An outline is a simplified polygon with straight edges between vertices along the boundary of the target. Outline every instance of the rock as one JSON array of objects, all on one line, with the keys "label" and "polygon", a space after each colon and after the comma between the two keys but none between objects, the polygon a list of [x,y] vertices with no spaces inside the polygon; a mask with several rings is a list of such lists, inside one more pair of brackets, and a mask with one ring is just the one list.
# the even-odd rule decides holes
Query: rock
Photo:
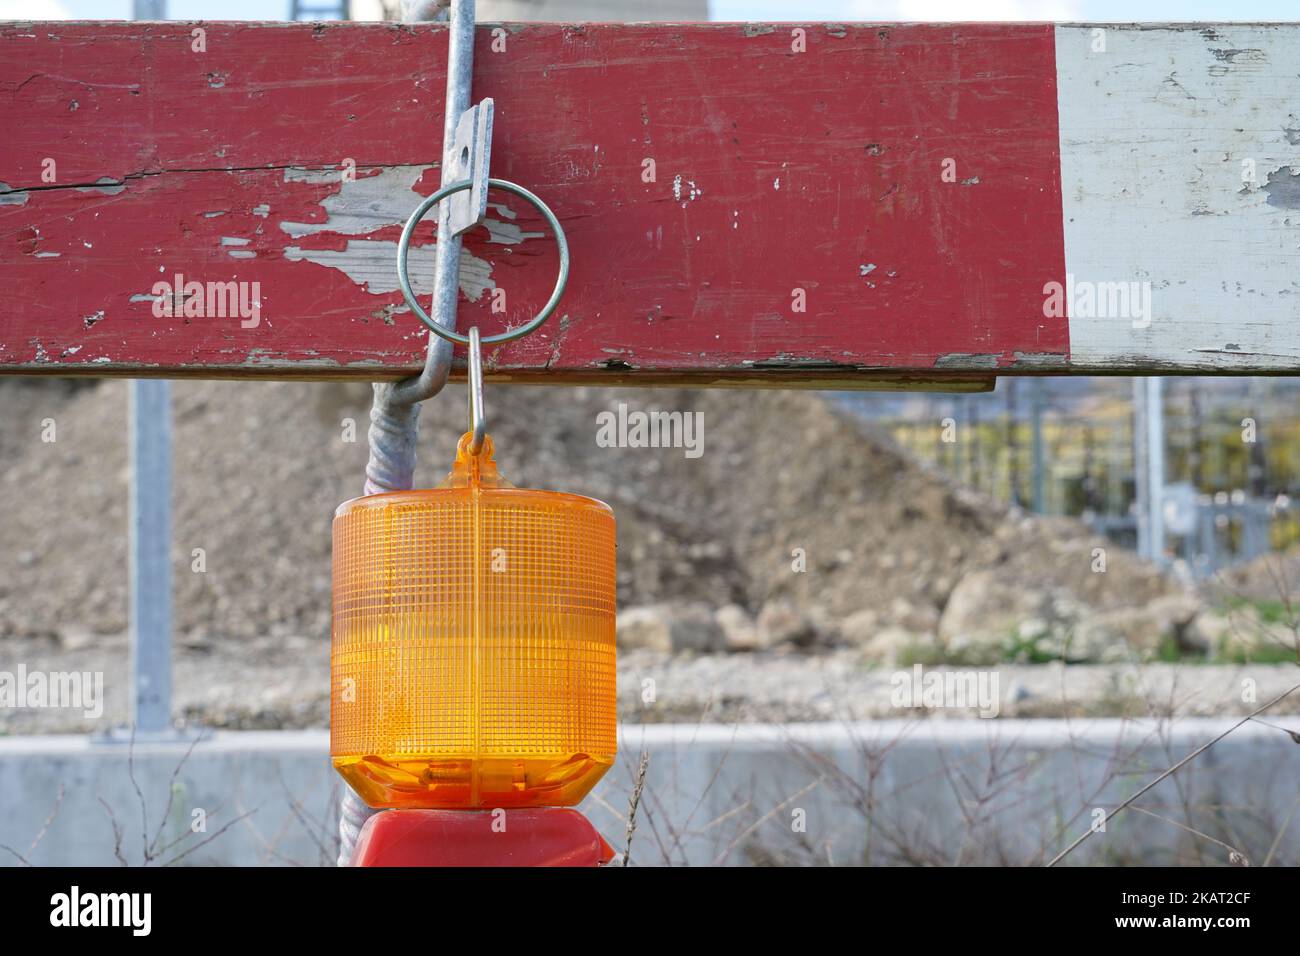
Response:
[{"label": "rock", "polygon": [[757,617],[759,640],[763,647],[770,648],[780,644],[789,644],[806,648],[817,642],[818,630],[811,615],[785,599],[766,602]]},{"label": "rock", "polygon": [[668,653],[672,652],[671,620],[666,606],[658,605],[632,608],[618,612],[616,626],[617,646],[622,649],[650,649]]},{"label": "rock", "polygon": [[878,613],[868,608],[849,615],[839,624],[839,634],[842,641],[862,651],[862,661],[890,666],[914,662],[931,662],[940,658],[938,641],[933,631],[919,633],[895,624],[882,626]]},{"label": "rock", "polygon": [[1027,588],[1020,582],[1006,579],[992,570],[977,570],[964,575],[952,592],[938,622],[938,637],[945,645],[969,663],[990,663],[999,660],[1003,650],[1018,633],[1023,622],[1034,620],[1052,620],[1052,600],[1049,594]]},{"label": "rock", "polygon": [[879,614],[875,611],[870,609],[864,609],[852,613],[839,624],[839,633],[841,641],[851,646],[858,647],[864,647],[868,645],[881,627]]},{"label": "rock", "polygon": [[1189,649],[1212,655],[1218,655],[1232,639],[1234,628],[1232,616],[1217,610],[1206,610],[1197,614],[1184,631],[1184,642]]},{"label": "rock", "polygon": [[1263,620],[1256,606],[1247,604],[1230,610],[1208,611],[1199,614],[1186,629],[1189,641],[1204,642],[1210,656],[1236,662],[1251,660],[1277,660],[1279,655],[1289,660],[1296,653],[1297,635],[1284,622]]},{"label": "rock", "polygon": [[726,650],[736,652],[747,652],[762,649],[759,632],[754,620],[744,608],[736,604],[729,604],[719,609],[714,615],[715,621],[723,633]]},{"label": "rock", "polygon": [[1182,648],[1186,646],[1186,630],[1197,614],[1199,603],[1190,595],[1174,594],[1155,598],[1144,606],[1116,609],[1094,613],[1079,623],[1069,644],[1067,655],[1070,660],[1109,661],[1124,660],[1135,654],[1141,657],[1151,657],[1170,641]]},{"label": "rock", "polygon": [[616,627],[618,646],[627,649],[645,648],[666,653],[689,651],[705,653],[721,650],[725,645],[725,635],[706,604],[669,605],[657,604],[631,608],[618,614]]},{"label": "rock", "polygon": [[99,637],[89,628],[68,625],[59,629],[58,638],[61,648],[66,651],[73,652],[79,652],[95,646]]},{"label": "rock", "polygon": [[903,509],[903,516],[909,520],[923,519],[932,523],[941,523],[947,519],[949,508],[949,492],[942,483],[936,481],[925,483],[911,489]]},{"label": "rock", "polygon": [[905,629],[917,632],[933,631],[938,629],[940,617],[938,610],[927,604],[915,604],[898,595],[891,600],[889,617],[894,624]]},{"label": "rock", "polygon": [[1050,635],[1052,628],[1047,620],[1040,618],[1029,618],[1018,623],[1017,636],[1023,641],[1036,642]]},{"label": "rock", "polygon": [[933,633],[920,635],[901,627],[891,626],[878,629],[862,646],[864,661],[891,666],[921,662],[930,663],[937,657],[938,643]]}]

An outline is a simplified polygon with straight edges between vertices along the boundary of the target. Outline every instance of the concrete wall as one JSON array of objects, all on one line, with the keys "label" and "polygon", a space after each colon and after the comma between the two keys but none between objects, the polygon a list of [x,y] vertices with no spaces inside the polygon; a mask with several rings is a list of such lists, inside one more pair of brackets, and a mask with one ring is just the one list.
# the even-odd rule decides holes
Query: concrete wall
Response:
[{"label": "concrete wall", "polygon": [[[1111,807],[1231,722],[1199,719],[1169,724],[1152,721],[934,721],[727,727],[670,725],[624,726],[621,759],[581,808],[618,850],[624,848],[629,791],[641,750],[651,755],[632,853],[634,864],[1040,863],[1089,826],[1092,807]],[[116,861],[114,826],[121,832],[120,853],[133,866],[143,861],[142,818],[147,818],[152,862],[167,862],[195,847],[180,862],[198,864],[325,864],[335,857],[335,806],[341,785],[328,763],[326,731],[217,733],[197,744],[182,766],[188,743],[101,743],[74,736],[0,738],[0,842],[38,864],[111,865]],[[1272,862],[1300,864],[1300,820],[1281,830],[1300,797],[1300,754],[1286,732],[1248,723],[1139,802],[1148,813],[1128,811],[1086,842],[1070,862],[1224,862],[1228,851],[1159,817],[1187,824],[1242,850],[1258,866],[1276,841]],[[206,832],[190,832],[198,811],[206,815]],[[1272,721],[1300,731],[1300,718],[1276,718]],[[5,864],[19,861],[0,849]]]}]

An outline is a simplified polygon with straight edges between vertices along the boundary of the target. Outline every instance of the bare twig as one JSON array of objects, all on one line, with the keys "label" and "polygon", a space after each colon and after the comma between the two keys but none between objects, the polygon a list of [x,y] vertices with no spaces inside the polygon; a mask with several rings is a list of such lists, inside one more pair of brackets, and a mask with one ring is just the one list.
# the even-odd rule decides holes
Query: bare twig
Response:
[{"label": "bare twig", "polygon": [[1131,806],[1134,811],[1146,814],[1215,844],[1229,851],[1229,858],[1231,862],[1249,866],[1249,860],[1244,853],[1232,846],[1202,831],[1173,819],[1136,805]]},{"label": "bare twig", "polygon": [[20,861],[23,865],[28,866],[32,865],[28,859],[6,844],[0,844],[0,850],[3,850],[11,854]]},{"label": "bare twig", "polygon": [[55,803],[49,814],[24,854],[19,853],[9,846],[0,844],[0,848],[10,853],[25,865],[32,866],[29,859],[45,836],[58,813],[65,796],[65,784],[60,783]]},{"label": "bare twig", "polygon": [[167,801],[157,830],[152,841],[148,845],[148,851],[151,856],[155,857],[162,852],[158,845],[171,812],[173,806],[177,779],[181,770],[190,757],[203,736],[201,730],[191,742],[185,754],[174,768],[169,780]]},{"label": "bare twig", "polygon": [[[1138,791],[1118,805],[1115,810],[1105,816],[1105,821],[1108,822],[1164,780],[1249,721],[1261,714],[1300,688],[1299,684],[1290,688],[1239,721],[1217,736],[1190,753]],[[1095,831],[1090,827],[1046,865],[1052,868],[1072,852],[1092,835]]]},{"label": "bare twig", "polygon": [[128,754],[128,776],[139,801],[141,811],[142,823],[141,837],[142,843],[142,863],[147,864],[150,859],[149,829],[147,817],[147,805],[144,795],[135,775],[134,766],[134,746],[136,734],[136,725],[132,723]]},{"label": "bare twig", "polygon": [[1273,841],[1261,865],[1265,867],[1269,866],[1284,835],[1288,829],[1297,809],[1300,808],[1300,795],[1293,804],[1285,820],[1275,836]]},{"label": "bare twig", "polygon": [[775,806],[740,833],[714,861],[715,866],[721,865],[735,848],[762,825],[790,804],[822,783],[824,778],[819,777],[814,780]]},{"label": "bare twig", "polygon": [[628,867],[630,860],[632,842],[636,827],[637,813],[645,783],[650,756],[647,751],[642,751],[629,803],[627,823],[625,852],[623,857],[622,866]]},{"label": "bare twig", "polygon": [[125,867],[130,865],[122,852],[123,832],[112,809],[102,796],[97,795],[98,802],[103,806],[108,817],[114,836],[114,855],[120,865]]},{"label": "bare twig", "polygon": [[236,817],[222,826],[219,830],[185,850],[161,866],[172,866],[189,855],[221,836],[234,825],[252,814],[256,810],[250,810]]},{"label": "bare twig", "polygon": [[1300,744],[1300,732],[1295,731],[1285,727],[1257,718],[1251,718],[1257,723],[1283,732],[1289,735],[1293,742]]}]

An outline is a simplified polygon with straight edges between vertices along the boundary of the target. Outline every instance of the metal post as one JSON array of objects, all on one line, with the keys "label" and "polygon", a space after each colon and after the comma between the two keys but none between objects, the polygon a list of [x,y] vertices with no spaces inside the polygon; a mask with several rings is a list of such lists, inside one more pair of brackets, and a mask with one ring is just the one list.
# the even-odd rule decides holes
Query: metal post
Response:
[{"label": "metal post", "polygon": [[1005,381],[1006,393],[1006,416],[1007,420],[1006,439],[1008,466],[1009,502],[1013,505],[1021,504],[1018,435],[1018,413],[1016,404],[1018,379],[1008,377]]},{"label": "metal post", "polygon": [[973,488],[979,491],[981,478],[979,406],[975,395],[967,395],[965,403],[967,416],[969,473],[968,484]]},{"label": "metal post", "polygon": [[1145,379],[1133,378],[1132,385],[1133,423],[1132,428],[1134,480],[1134,497],[1133,509],[1136,525],[1136,547],[1139,557],[1150,560],[1150,539],[1147,520],[1148,512],[1148,471],[1146,463],[1146,400]]},{"label": "metal post", "polygon": [[1149,473],[1149,521],[1152,553],[1151,561],[1159,565],[1164,565],[1165,555],[1164,512],[1165,464],[1163,397],[1163,378],[1153,376],[1146,379],[1147,393],[1147,458]]},{"label": "metal post", "polygon": [[1250,379],[1247,393],[1249,401],[1248,410],[1255,423],[1254,441],[1247,450],[1247,493],[1254,498],[1265,498],[1268,490],[1268,474],[1262,411],[1265,409],[1264,380],[1257,377]]},{"label": "metal post", "polygon": [[1134,433],[1137,499],[1136,503],[1139,555],[1154,563],[1164,564],[1164,533],[1163,510],[1164,470],[1163,379],[1153,377],[1134,379]]},{"label": "metal post", "polygon": [[1203,419],[1199,379],[1192,378],[1188,382],[1190,429],[1188,464],[1191,479],[1198,492],[1206,492],[1208,488],[1204,451],[1203,428]]},{"label": "metal post", "polygon": [[130,629],[133,684],[132,724],[138,734],[159,734],[171,729],[171,644],[172,640],[171,509],[171,383],[165,380],[132,380],[130,390],[130,450],[131,478],[129,516]]},{"label": "metal post", "polygon": [[[130,495],[128,519],[130,598],[129,615],[132,684],[131,721],[134,734],[161,734],[171,729],[171,675],[172,607],[170,552],[171,544],[171,385],[167,380],[131,380],[129,392]],[[160,21],[166,18],[166,0],[132,0],[132,19]]]},{"label": "metal post", "polygon": [[1033,378],[1031,385],[1032,470],[1033,479],[1032,492],[1033,511],[1038,514],[1045,514],[1047,510],[1046,500],[1045,463],[1042,416],[1044,401],[1044,381],[1040,378]]}]

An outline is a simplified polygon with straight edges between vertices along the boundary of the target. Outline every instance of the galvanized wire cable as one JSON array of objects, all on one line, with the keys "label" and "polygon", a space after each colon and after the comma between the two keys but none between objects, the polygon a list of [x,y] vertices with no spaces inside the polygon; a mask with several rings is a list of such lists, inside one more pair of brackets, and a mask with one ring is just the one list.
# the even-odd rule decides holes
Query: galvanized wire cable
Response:
[{"label": "galvanized wire cable", "polygon": [[362,828],[367,820],[379,811],[372,809],[361,800],[352,789],[348,787],[340,805],[339,832],[339,853],[337,866],[345,866],[349,864]]}]

